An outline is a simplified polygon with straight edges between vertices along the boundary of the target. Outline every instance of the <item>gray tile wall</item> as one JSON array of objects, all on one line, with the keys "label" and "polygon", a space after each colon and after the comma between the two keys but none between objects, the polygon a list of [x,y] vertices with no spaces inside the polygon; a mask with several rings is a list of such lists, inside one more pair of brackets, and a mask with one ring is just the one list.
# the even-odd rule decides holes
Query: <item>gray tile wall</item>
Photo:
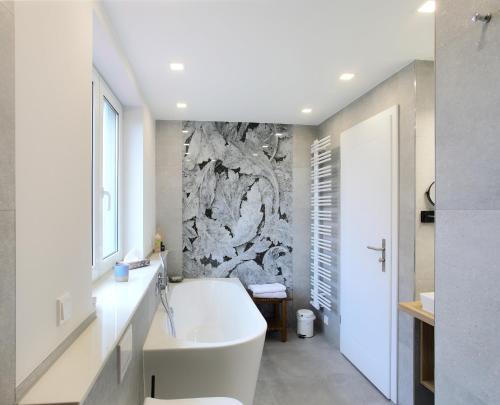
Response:
[{"label": "gray tile wall", "polygon": [[416,167],[415,172],[416,204],[415,219],[416,223],[415,236],[415,261],[416,297],[421,292],[434,291],[434,233],[435,225],[431,223],[421,223],[419,214],[424,210],[433,210],[434,208],[428,201],[425,195],[426,191],[435,178],[435,85],[434,62],[430,61],[416,61],[416,130],[415,161]]},{"label": "gray tile wall", "polygon": [[[156,171],[157,227],[166,238],[169,255],[168,262],[169,274],[182,274],[182,161],[184,148],[183,144],[182,123],[178,121],[157,121],[156,132]],[[295,324],[295,311],[300,308],[309,308],[309,234],[310,230],[309,215],[309,177],[310,145],[317,135],[317,128],[310,126],[293,126],[293,206],[292,210],[293,254],[293,277],[294,299],[290,309],[290,316],[291,324]]]},{"label": "gray tile wall", "polygon": [[153,281],[147,291],[131,321],[133,338],[133,357],[123,381],[120,385],[118,379],[118,367],[117,350],[114,350],[104,366],[83,405],[142,405],[144,401],[144,397],[150,394],[144,392],[143,371],[143,353],[142,349],[151,323],[158,304],[158,300],[155,294],[155,281]]},{"label": "gray tile wall", "polygon": [[[400,109],[399,124],[400,183],[399,224],[399,301],[408,301],[414,299],[415,289],[415,265],[414,261],[415,247],[415,130],[416,123],[415,63],[412,63],[321,124],[319,128],[319,136],[332,135],[333,141],[332,150],[338,151],[341,133],[358,123],[394,105],[399,105]],[[414,324],[413,319],[400,313],[398,332],[399,336],[398,349],[398,403],[404,405],[413,405],[414,379],[413,367],[414,363],[413,351],[414,341]],[[330,342],[338,347],[339,343],[339,317],[332,316],[329,320],[329,325],[325,327],[325,332]]]},{"label": "gray tile wall", "polygon": [[317,127],[311,126],[294,126],[293,131],[293,188],[292,195],[293,203],[292,214],[293,218],[292,223],[293,253],[293,294],[292,311],[290,315],[290,324],[295,325],[296,321],[296,310],[303,308],[310,308],[310,259],[309,261],[310,245],[310,146],[317,137]]},{"label": "gray tile wall", "polygon": [[14,162],[14,123],[15,119],[14,110],[14,10],[12,2],[0,1],[0,160],[0,300],[0,405],[12,405],[15,400],[15,201]]},{"label": "gray tile wall", "polygon": [[157,212],[156,217],[157,228],[165,239],[168,252],[168,275],[182,275],[182,250],[183,246],[182,235],[182,163],[184,148],[183,143],[182,125],[181,121],[156,121],[156,202]]},{"label": "gray tile wall", "polygon": [[[500,347],[499,343],[500,327],[498,315],[500,311],[500,296],[497,289],[500,284],[500,93],[500,3],[496,0],[439,0],[436,17],[436,157],[437,201],[436,246],[436,403],[444,405],[457,405],[494,404],[500,401]],[[471,18],[475,11],[494,14],[490,24],[472,23]]]}]

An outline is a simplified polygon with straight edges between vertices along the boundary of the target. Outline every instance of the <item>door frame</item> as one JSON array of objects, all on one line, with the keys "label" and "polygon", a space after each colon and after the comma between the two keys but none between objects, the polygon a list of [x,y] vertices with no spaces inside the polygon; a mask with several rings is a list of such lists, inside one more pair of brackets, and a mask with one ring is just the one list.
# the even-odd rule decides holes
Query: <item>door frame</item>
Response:
[{"label": "door frame", "polygon": [[[397,404],[397,391],[398,384],[397,379],[398,357],[398,296],[399,264],[399,106],[395,105],[361,121],[357,124],[343,131],[340,136],[340,141],[344,132],[372,118],[387,116],[391,118],[391,240],[391,294],[391,311],[390,356],[390,400]],[[340,301],[340,314],[342,317],[342,301]],[[340,263],[340,277],[342,277],[342,264]],[[342,242],[342,235],[339,235],[340,245]],[[342,212],[340,212],[340,221],[342,221]],[[339,327],[342,328],[341,322]]]}]

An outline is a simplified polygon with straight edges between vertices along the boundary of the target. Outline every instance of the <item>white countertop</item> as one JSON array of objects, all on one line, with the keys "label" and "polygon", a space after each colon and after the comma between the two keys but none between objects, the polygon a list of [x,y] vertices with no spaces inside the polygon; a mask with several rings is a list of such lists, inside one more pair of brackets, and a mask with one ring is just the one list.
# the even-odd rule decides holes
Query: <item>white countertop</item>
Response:
[{"label": "white countertop", "polygon": [[112,271],[96,283],[92,294],[97,298],[97,317],[37,382],[19,402],[19,405],[58,404],[79,404],[86,398],[103,367],[125,331],[138,307],[148,287],[153,280],[160,267],[160,261],[156,253],[151,259],[151,265],[143,268],[130,271],[129,281],[124,283],[116,283]]}]

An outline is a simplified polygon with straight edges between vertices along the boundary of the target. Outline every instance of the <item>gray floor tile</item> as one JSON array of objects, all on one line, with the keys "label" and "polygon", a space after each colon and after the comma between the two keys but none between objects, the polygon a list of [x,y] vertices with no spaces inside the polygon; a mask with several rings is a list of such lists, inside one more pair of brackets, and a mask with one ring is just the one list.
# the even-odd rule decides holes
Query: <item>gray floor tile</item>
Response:
[{"label": "gray floor tile", "polygon": [[331,347],[321,334],[311,339],[299,339],[291,331],[289,340],[286,344],[271,338],[267,340],[264,349],[254,405],[375,405],[390,404],[377,389],[342,356],[339,351]]}]

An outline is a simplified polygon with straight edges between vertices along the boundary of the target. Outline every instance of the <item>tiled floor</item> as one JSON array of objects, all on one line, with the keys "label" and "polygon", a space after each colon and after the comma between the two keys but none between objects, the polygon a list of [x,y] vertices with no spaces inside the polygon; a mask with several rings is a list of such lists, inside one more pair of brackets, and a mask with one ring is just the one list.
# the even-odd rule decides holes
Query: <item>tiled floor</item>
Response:
[{"label": "tiled floor", "polygon": [[386,400],[339,352],[331,347],[321,335],[308,339],[300,339],[290,330],[288,343],[282,343],[277,339],[271,338],[266,339],[254,405],[387,405],[391,402]]}]

